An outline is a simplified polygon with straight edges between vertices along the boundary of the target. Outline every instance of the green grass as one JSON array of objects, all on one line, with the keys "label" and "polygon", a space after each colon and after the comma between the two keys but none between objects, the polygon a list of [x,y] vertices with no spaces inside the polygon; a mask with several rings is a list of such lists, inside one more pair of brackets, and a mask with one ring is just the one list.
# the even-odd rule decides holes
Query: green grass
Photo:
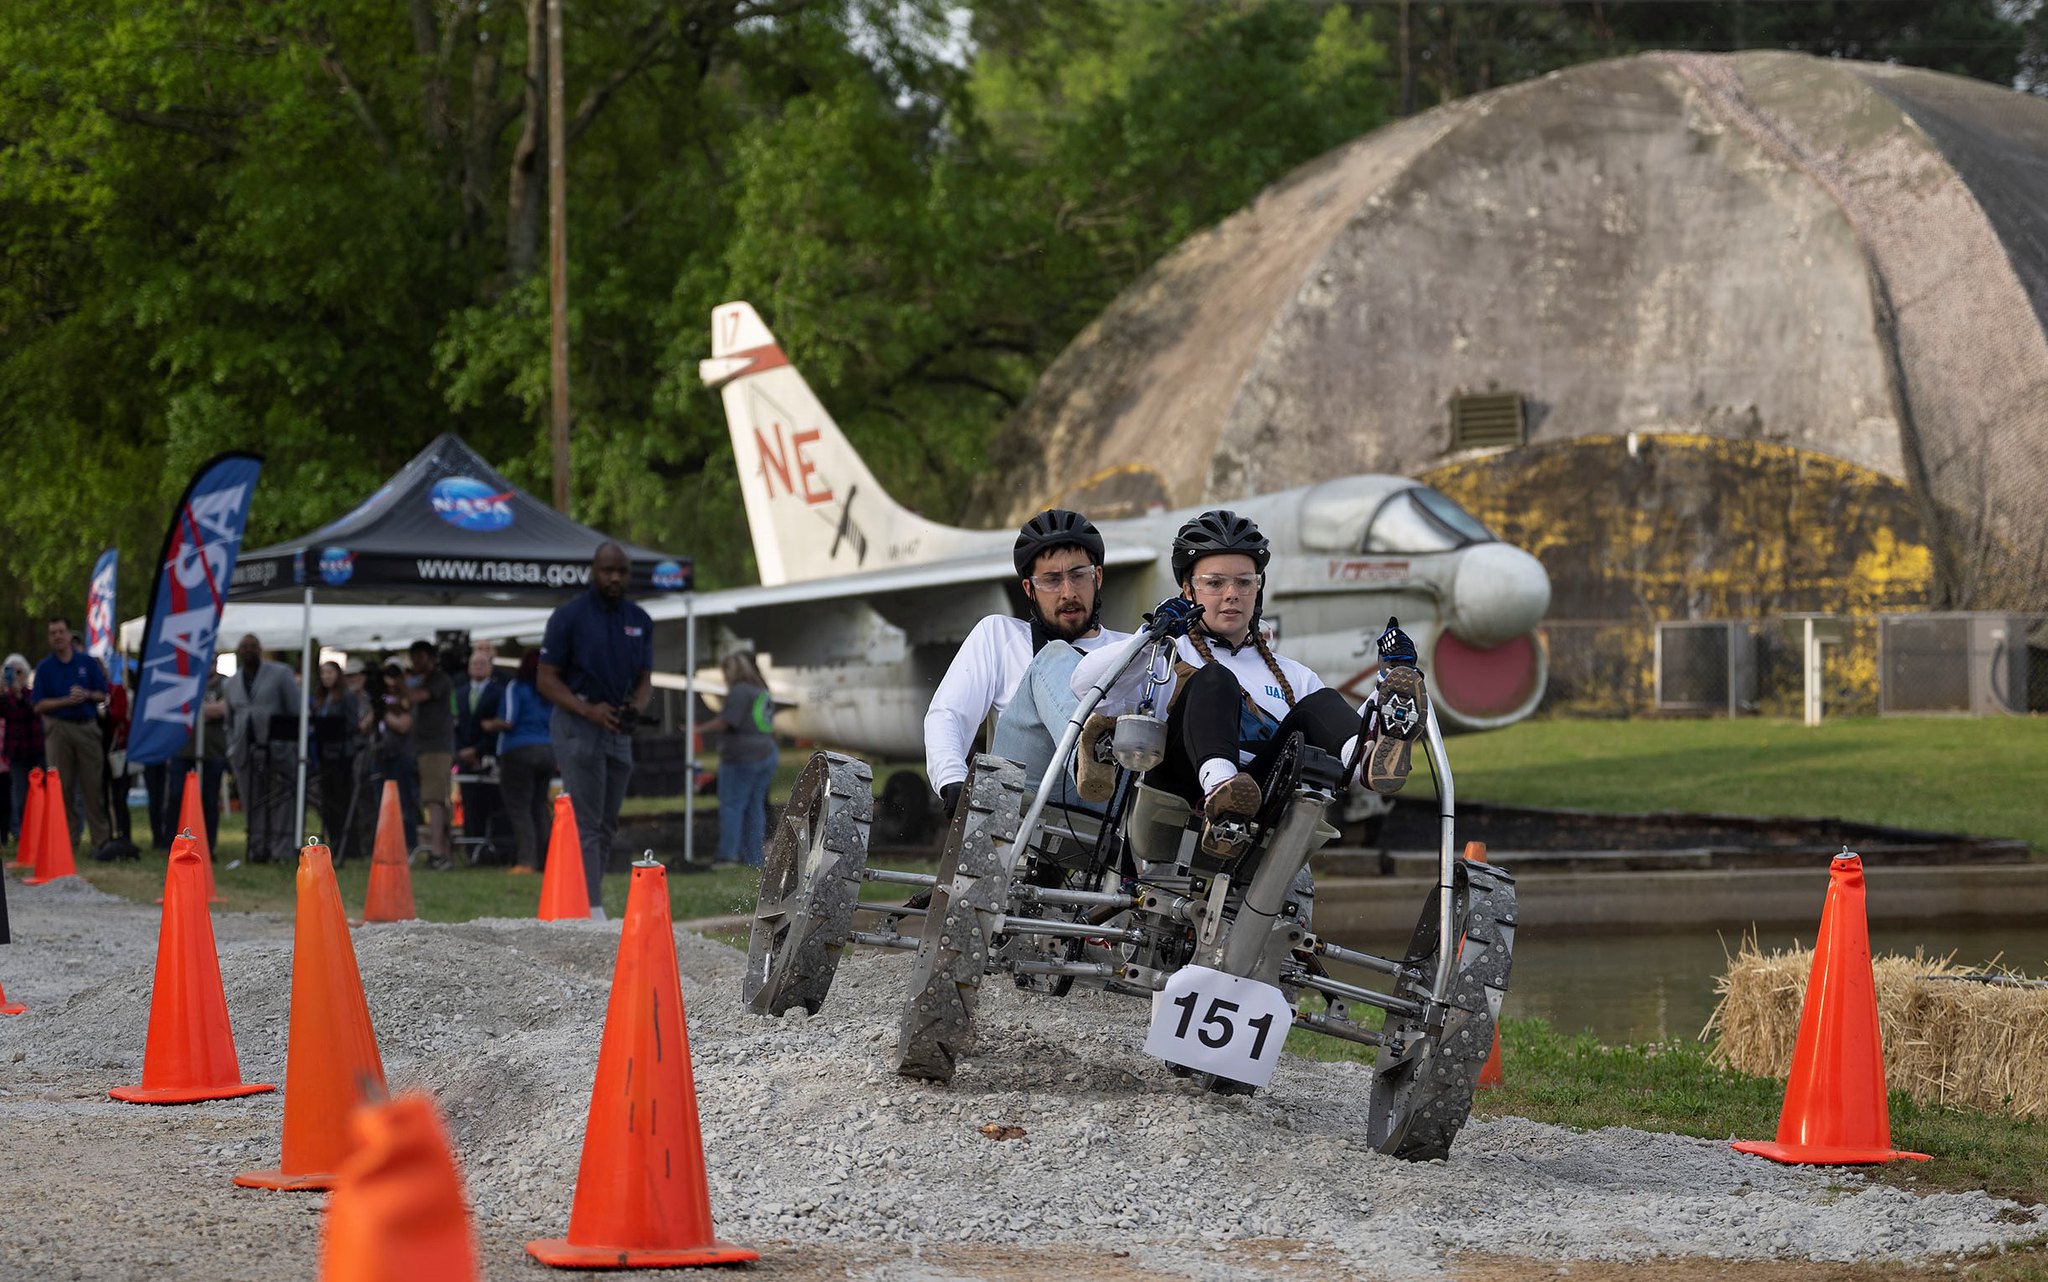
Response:
[{"label": "green grass", "polygon": [[[1681,811],[1835,818],[2024,839],[2038,852],[2048,852],[2048,807],[2041,806],[2042,780],[2048,777],[2048,718],[1900,718],[1835,719],[1812,729],[1790,720],[1758,719],[1691,721],[1527,721],[1498,732],[1453,737],[1447,744],[1461,800],[1620,812]],[[1422,761],[1407,791],[1428,795],[1427,764]]]},{"label": "green grass", "polygon": [[[483,917],[533,917],[538,907],[541,877],[508,875],[500,866],[434,871],[416,868],[410,874],[416,909],[423,921],[457,922]],[[289,914],[295,909],[295,871],[275,865],[225,865],[240,855],[241,833],[231,831],[224,817],[221,835],[222,859],[214,866],[221,911],[256,911]],[[672,914],[679,921],[751,911],[759,876],[757,870],[728,865],[697,873],[670,873],[667,878]],[[80,872],[102,891],[150,904],[162,893],[165,858],[147,855],[139,862],[106,865],[81,863]],[[368,862],[355,859],[336,873],[344,904],[351,915],[361,912],[368,875]],[[623,912],[630,878],[621,872],[605,877],[604,905],[613,917]]]}]

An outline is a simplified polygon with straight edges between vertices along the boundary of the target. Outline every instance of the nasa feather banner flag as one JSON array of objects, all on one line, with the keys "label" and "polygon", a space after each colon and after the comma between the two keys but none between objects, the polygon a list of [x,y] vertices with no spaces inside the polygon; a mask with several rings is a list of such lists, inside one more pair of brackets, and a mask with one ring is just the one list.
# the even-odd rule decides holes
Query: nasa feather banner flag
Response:
[{"label": "nasa feather banner flag", "polygon": [[262,462],[258,455],[237,452],[218,455],[198,471],[174,511],[158,570],[142,647],[140,672],[132,705],[128,761],[146,765],[167,760],[183,746],[193,730],[214,660],[218,630]]},{"label": "nasa feather banner flag", "polygon": [[87,624],[87,653],[104,665],[112,684],[123,684],[124,674],[116,653],[116,637],[115,630],[118,551],[110,548],[98,558],[91,578],[86,616]]}]

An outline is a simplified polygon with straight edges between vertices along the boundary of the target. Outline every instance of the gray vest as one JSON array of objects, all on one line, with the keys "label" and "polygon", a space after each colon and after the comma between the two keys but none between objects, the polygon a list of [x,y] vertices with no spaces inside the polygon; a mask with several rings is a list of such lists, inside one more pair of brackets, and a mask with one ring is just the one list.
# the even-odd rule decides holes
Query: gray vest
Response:
[{"label": "gray vest", "polygon": [[[1071,687],[1071,677],[1082,656],[1072,645],[1055,641],[1044,646],[1026,668],[1011,699],[998,719],[989,750],[995,755],[1022,764],[1027,784],[1034,792],[1050,766],[1058,740],[1079,701]],[[1075,792],[1071,769],[1061,769],[1059,786],[1052,796],[1052,803],[1100,815],[1101,808],[1082,801]]]}]

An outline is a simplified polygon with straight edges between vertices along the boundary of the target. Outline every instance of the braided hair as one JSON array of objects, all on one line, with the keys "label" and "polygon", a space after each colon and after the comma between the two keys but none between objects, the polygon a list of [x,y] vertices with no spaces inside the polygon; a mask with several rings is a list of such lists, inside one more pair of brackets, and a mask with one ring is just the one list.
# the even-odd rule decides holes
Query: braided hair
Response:
[{"label": "braided hair", "polygon": [[[1297,698],[1276,657],[1268,646],[1260,629],[1254,624],[1250,632],[1249,642],[1254,645],[1279,685],[1289,709],[1296,705]],[[1196,629],[1188,633],[1189,642],[1207,664],[1214,664],[1216,660],[1202,629]]]}]

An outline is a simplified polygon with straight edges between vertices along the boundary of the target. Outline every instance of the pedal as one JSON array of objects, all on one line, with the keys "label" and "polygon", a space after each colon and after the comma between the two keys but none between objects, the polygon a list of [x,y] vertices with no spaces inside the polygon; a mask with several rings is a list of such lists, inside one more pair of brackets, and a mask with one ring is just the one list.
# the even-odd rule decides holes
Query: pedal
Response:
[{"label": "pedal", "polygon": [[1250,850],[1255,841],[1258,829],[1256,824],[1242,819],[1223,817],[1206,823],[1199,846],[1200,852],[1222,863],[1234,862]]}]

